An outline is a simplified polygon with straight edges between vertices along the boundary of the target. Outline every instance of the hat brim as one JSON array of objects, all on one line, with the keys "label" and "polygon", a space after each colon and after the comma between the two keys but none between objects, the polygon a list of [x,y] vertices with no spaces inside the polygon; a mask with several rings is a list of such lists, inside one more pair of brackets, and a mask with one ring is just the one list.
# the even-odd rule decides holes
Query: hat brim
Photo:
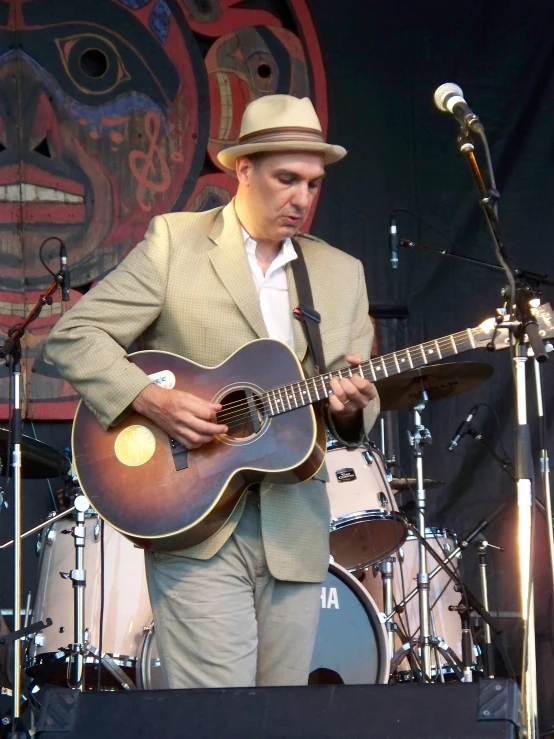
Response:
[{"label": "hat brim", "polygon": [[220,163],[227,168],[233,170],[235,166],[236,159],[241,156],[245,156],[257,153],[271,153],[295,151],[314,152],[320,152],[324,154],[324,164],[328,165],[336,162],[340,160],[347,154],[347,150],[343,146],[329,144],[321,142],[282,142],[255,143],[235,145],[220,151],[217,156]]}]

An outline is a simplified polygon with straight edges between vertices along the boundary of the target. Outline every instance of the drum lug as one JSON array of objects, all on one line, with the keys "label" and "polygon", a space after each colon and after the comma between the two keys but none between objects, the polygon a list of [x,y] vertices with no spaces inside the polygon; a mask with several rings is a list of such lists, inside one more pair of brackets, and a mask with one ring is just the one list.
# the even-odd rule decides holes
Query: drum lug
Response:
[{"label": "drum lug", "polygon": [[44,641],[45,643],[43,632],[39,632],[37,633],[36,633],[33,639],[35,646],[40,647],[44,646]]},{"label": "drum lug", "polygon": [[368,450],[366,448],[362,454],[362,456],[367,465],[371,465],[374,461],[374,457],[372,453]]}]

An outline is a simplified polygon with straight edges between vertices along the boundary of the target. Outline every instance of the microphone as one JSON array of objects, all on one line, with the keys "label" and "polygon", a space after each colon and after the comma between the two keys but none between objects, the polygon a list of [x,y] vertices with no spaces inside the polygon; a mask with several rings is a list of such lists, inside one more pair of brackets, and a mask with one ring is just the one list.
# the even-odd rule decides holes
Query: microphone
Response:
[{"label": "microphone", "polygon": [[484,131],[483,126],[476,114],[470,109],[464,98],[462,89],[454,83],[445,83],[438,87],[434,94],[434,101],[437,108],[443,112],[449,112],[457,119],[461,126],[466,127],[477,133]]},{"label": "microphone", "polygon": [[447,448],[451,453],[456,448],[461,439],[465,436],[468,431],[470,427],[471,422],[473,418],[476,414],[481,403],[477,403],[470,411],[468,415],[464,421],[460,424],[455,433],[450,443]]},{"label": "microphone", "polygon": [[61,285],[62,295],[62,301],[67,302],[70,298],[69,294],[70,284],[70,275],[67,262],[67,253],[65,245],[60,241],[60,270],[62,277]]},{"label": "microphone", "polygon": [[390,222],[389,231],[390,235],[389,238],[390,260],[392,269],[398,269],[398,236],[396,220],[393,213],[390,217]]}]

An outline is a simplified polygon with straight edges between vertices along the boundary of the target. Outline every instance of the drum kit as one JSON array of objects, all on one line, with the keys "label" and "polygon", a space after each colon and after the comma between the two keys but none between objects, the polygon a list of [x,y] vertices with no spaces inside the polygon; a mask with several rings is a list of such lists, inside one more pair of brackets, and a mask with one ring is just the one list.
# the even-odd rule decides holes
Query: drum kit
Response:
[{"label": "drum kit", "polygon": [[[330,479],[327,488],[331,512],[330,543],[332,555],[326,580],[322,585],[320,618],[311,666],[310,683],[370,684],[416,680],[436,682],[454,679],[470,680],[478,670],[478,653],[469,636],[469,611],[473,608],[455,569],[463,549],[481,533],[479,527],[459,545],[454,532],[429,527],[425,519],[425,488],[443,484],[423,477],[422,451],[430,436],[420,418],[426,403],[468,390],[492,374],[489,365],[474,362],[427,366],[377,383],[383,409],[412,408],[415,429],[410,435],[418,474],[412,479],[393,477],[382,452],[369,441],[352,450],[329,438],[326,461]],[[67,483],[63,492],[65,508],[22,536],[37,535],[38,584],[24,622],[35,621],[42,627],[27,636],[24,649],[25,672],[31,679],[28,693],[51,683],[78,688],[112,690],[154,689],[165,687],[156,646],[154,625],[145,578],[143,552],[94,513],[71,475],[68,460],[46,444],[24,436],[22,448],[23,478],[65,476]],[[397,503],[397,494],[410,489],[416,498],[416,523]],[[0,462],[8,469],[8,432],[0,428]],[[480,595],[486,604],[486,577]]]}]

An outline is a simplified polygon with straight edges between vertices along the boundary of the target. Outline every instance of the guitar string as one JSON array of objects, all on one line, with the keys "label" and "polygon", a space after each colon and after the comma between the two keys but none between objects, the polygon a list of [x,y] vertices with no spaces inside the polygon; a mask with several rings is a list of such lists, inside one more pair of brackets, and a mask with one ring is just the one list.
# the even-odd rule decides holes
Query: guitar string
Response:
[{"label": "guitar string", "polygon": [[[452,347],[452,339],[462,336],[471,344],[466,330],[457,334],[428,342],[403,350],[370,360],[366,360],[357,366],[345,367],[317,376],[266,391],[261,397],[264,411],[268,410],[265,403],[266,399],[271,413],[272,411],[269,393],[279,393],[279,399],[274,398],[274,403],[281,413],[290,411],[311,403],[304,403],[300,406],[295,405],[295,408],[285,408],[282,401],[281,390],[285,391],[286,397],[286,388],[292,389],[294,399],[298,398],[294,392],[300,389],[301,385],[307,385],[311,379],[313,384],[312,390],[323,390],[323,388],[317,388],[314,382],[318,381],[325,386],[325,380],[331,377],[339,377],[343,374],[349,373],[346,377],[352,377],[352,371],[361,368],[363,373],[367,370],[380,371],[380,366],[387,366],[387,361],[393,362],[394,374],[398,374],[398,372],[394,366],[396,362],[395,357],[403,352],[410,353],[414,351],[420,351],[426,347],[430,349],[434,345],[439,348],[442,342],[443,349],[447,346]],[[217,413],[216,418],[219,423],[242,423],[244,419],[250,418],[251,409],[250,400],[240,400],[225,405],[221,411]],[[416,369],[425,369],[426,365],[422,365]],[[475,335],[478,331],[474,329],[471,334]],[[310,389],[308,385],[308,393],[310,396]],[[237,410],[240,415],[235,415]]]},{"label": "guitar string", "polygon": [[[443,348],[447,346],[452,346],[451,339],[455,339],[456,336],[464,336],[467,341],[468,339],[466,330],[457,334],[430,342],[426,342],[421,345],[404,350],[391,354],[376,358],[372,360],[367,360],[359,365],[364,373],[366,368],[369,369],[380,371],[379,365],[381,364],[386,366],[388,360],[394,360],[394,356],[399,354],[404,351],[409,352],[416,350],[420,350],[427,345],[428,349],[433,344],[438,346],[442,342]],[[321,382],[325,383],[325,379],[327,379],[331,376],[338,377],[352,369],[357,369],[357,367],[346,367],[318,376],[299,381],[286,386],[275,388],[270,391],[266,391],[262,397],[262,403],[264,399],[264,395],[268,400],[270,411],[272,410],[271,403],[268,396],[269,392],[282,394],[279,392],[288,388],[292,388],[294,393],[295,389],[292,385],[296,385],[296,390],[300,390],[299,386],[302,384],[307,384],[311,379],[315,390],[315,381],[319,380]],[[240,410],[240,412],[249,409],[249,401],[241,400],[225,405],[224,407],[217,415],[218,420],[223,423],[227,419],[233,419],[233,414],[235,410]],[[281,407],[275,398],[274,402],[277,407]],[[295,409],[291,408],[288,409],[284,408],[282,412]],[[424,369],[426,365],[421,365],[418,369]],[[395,370],[394,374],[398,374],[398,371],[393,367]],[[475,328],[472,332],[476,332]],[[385,378],[377,378],[381,380]],[[229,415],[229,410],[232,413]],[[350,373],[348,377],[352,376]],[[266,410],[265,405],[264,406],[264,410]],[[311,402],[316,402],[315,400]]]},{"label": "guitar string", "polygon": [[[361,363],[362,367],[366,365],[375,371],[380,363],[385,365],[392,364],[393,370],[393,374],[398,374],[398,370],[394,366],[396,363],[395,356],[399,356],[402,352],[411,353],[413,351],[421,351],[421,349],[426,347],[431,348],[431,345],[440,346],[442,341],[442,348],[452,348],[452,339],[456,340],[456,337],[464,336],[464,340],[469,341],[466,330],[450,336],[422,343],[390,354],[364,361]],[[355,369],[356,366],[348,366],[317,376],[303,379],[285,386],[280,386],[264,393],[277,392],[293,385],[297,385],[310,381],[324,379],[331,375],[340,377],[340,373],[345,373],[351,369]],[[237,406],[242,406],[248,401],[242,400],[226,404],[220,413],[224,410],[232,409]],[[480,329],[470,329],[474,336],[482,333]],[[429,365],[424,364],[412,369],[421,369]],[[427,351],[426,356],[431,356]],[[450,356],[456,352],[450,352]],[[471,341],[469,348],[472,348]],[[467,351],[462,348],[462,352]]]}]

